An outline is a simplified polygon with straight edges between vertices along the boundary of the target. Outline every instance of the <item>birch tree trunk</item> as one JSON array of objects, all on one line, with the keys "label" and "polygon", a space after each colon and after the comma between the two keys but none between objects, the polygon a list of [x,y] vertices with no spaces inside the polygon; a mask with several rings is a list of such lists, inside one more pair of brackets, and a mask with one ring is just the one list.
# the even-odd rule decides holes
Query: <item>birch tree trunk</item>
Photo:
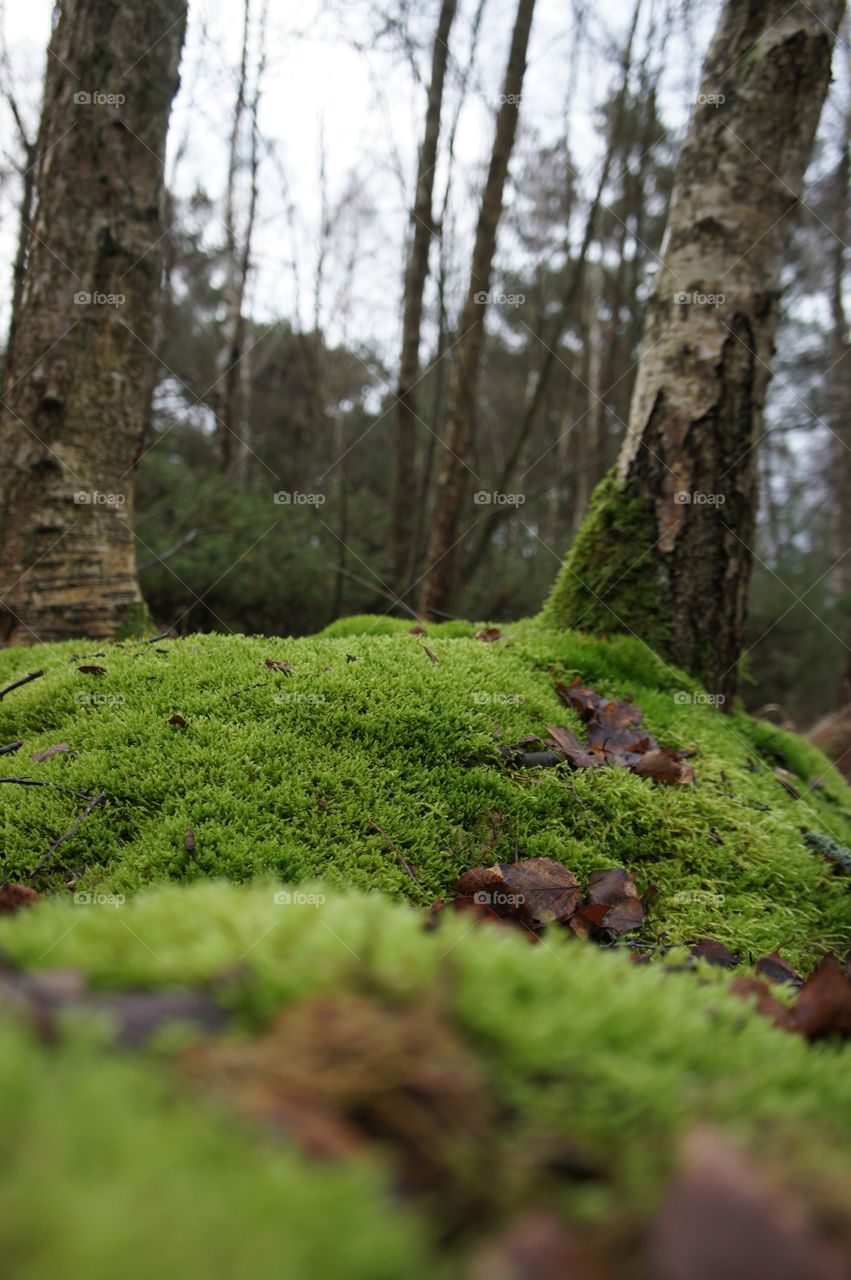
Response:
[{"label": "birch tree trunk", "polygon": [[446,448],[437,486],[436,502],[418,611],[425,616],[439,616],[446,610],[453,586],[459,521],[468,487],[469,462],[474,436],[475,400],[484,334],[484,320],[508,167],[515,138],[535,0],[519,0],[516,14],[489,169],[483,193],[474,246],[469,287],[461,318],[450,387]]},{"label": "birch tree trunk", "polygon": [[63,0],[50,40],[38,145],[37,202],[28,248],[25,283],[5,371],[0,436],[0,636],[10,642],[57,639],[74,635],[107,636],[141,625],[145,615],[137,580],[132,529],[133,490],[132,473],[140,448],[153,380],[154,323],[161,282],[160,236],[164,146],[171,102],[176,90],[186,16],[183,0],[146,0],[146,4],[115,4],[113,0]]},{"label": "birch tree trunk", "polygon": [[412,215],[413,231],[406,272],[403,311],[403,328],[396,410],[392,533],[393,583],[398,592],[405,590],[413,556],[415,491],[416,437],[418,419],[416,385],[419,375],[419,355],[424,294],[432,236],[436,233],[433,212],[433,196],[445,77],[449,54],[449,38],[457,7],[457,0],[442,0],[434,42],[424,133],[419,153],[417,181]]},{"label": "birch tree trunk", "polygon": [[701,90],[678,164],[662,257],[647,317],[628,430],[616,468],[598,487],[591,508],[541,615],[547,623],[591,630],[632,632],[702,680],[728,703],[735,691],[746,604],[757,497],[757,449],[763,430],[763,408],[778,317],[785,217],[796,208],[830,76],[830,61],[844,0],[786,3],[782,0],[726,0],[704,68]]}]

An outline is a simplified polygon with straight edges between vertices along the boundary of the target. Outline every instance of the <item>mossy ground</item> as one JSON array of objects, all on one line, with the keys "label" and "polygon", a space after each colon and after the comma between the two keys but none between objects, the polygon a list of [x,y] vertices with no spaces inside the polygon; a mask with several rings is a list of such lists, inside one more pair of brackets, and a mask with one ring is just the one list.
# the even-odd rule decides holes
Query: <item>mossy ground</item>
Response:
[{"label": "mossy ground", "polygon": [[[851,940],[850,882],[803,842],[802,828],[851,844],[851,793],[814,748],[743,715],[723,716],[700,700],[700,689],[629,637],[604,641],[517,624],[493,645],[475,640],[465,624],[433,628],[425,643],[394,620],[350,619],[321,637],[297,640],[210,636],[83,650],[73,643],[0,654],[0,687],[41,666],[46,674],[0,701],[0,743],[25,740],[0,771],[108,797],[58,849],[39,884],[52,897],[0,922],[0,957],[29,970],[77,969],[98,988],[198,986],[214,979],[236,1018],[236,1034],[252,1035],[280,1010],[319,993],[364,992],[396,1008],[440,1009],[480,1063],[499,1120],[482,1178],[489,1192],[479,1215],[442,1245],[427,1206],[395,1202],[382,1151],[322,1164],[200,1095],[181,1073],[175,1037],[131,1054],[108,1048],[103,1029],[71,1015],[61,1043],[45,1042],[17,1018],[3,1016],[0,1078],[12,1115],[0,1132],[0,1150],[14,1172],[0,1191],[0,1247],[9,1272],[24,1278],[249,1275],[356,1277],[460,1275],[477,1240],[531,1202],[548,1204],[584,1230],[627,1235],[649,1213],[673,1167],[683,1132],[707,1121],[733,1134],[809,1195],[823,1187],[826,1204],[847,1177],[851,1092],[848,1049],[807,1043],[775,1028],[726,991],[727,975],[672,972],[670,960],[643,967],[564,935],[531,947],[521,935],[451,917],[427,934],[420,909],[470,866],[537,854],[560,858],[578,874],[620,863],[660,889],[640,940],[651,945],[715,936],[749,960],[776,947],[806,970],[826,948],[842,952]],[[509,743],[554,723],[579,726],[553,692],[553,682],[575,676],[603,693],[633,696],[661,743],[694,750],[695,786],[665,788],[620,769],[510,771],[501,763],[492,734]],[[86,801],[49,788],[2,784],[4,876],[20,882],[79,815]],[[593,1176],[529,1172],[528,1153],[553,1138],[576,1144]],[[120,907],[72,900],[64,881],[73,871],[79,891],[127,896]],[[274,900],[281,880],[324,896],[324,903]],[[778,751],[801,796],[792,797],[774,774]],[[61,741],[73,749],[39,764],[29,756]],[[106,675],[80,675],[74,654],[107,670]],[[265,667],[267,657],[294,664],[290,675]],[[183,849],[188,826],[195,831],[195,855]]]},{"label": "mossy ground", "polygon": [[[25,739],[2,771],[108,797],[48,862],[45,885],[61,889],[72,871],[81,890],[130,893],[161,880],[221,877],[242,882],[266,873],[289,883],[319,877],[332,886],[376,889],[427,904],[469,867],[541,854],[561,859],[581,877],[594,869],[621,864],[660,890],[642,940],[682,941],[711,934],[746,956],[764,954],[785,940],[791,961],[809,967],[825,949],[843,950],[851,941],[848,883],[803,842],[801,828],[818,830],[845,845],[851,843],[851,792],[820,754],[799,740],[743,716],[724,716],[701,701],[699,688],[630,637],[600,640],[517,625],[495,644],[474,640],[471,627],[436,628],[428,640],[436,665],[404,622],[366,619],[335,626],[323,637],[293,640],[211,635],[83,652],[73,643],[0,654],[0,684],[40,665],[45,674],[0,702],[0,743]],[[694,750],[695,786],[666,788],[614,766],[592,771],[506,770],[493,735],[510,744],[553,723],[582,728],[553,692],[554,682],[575,677],[609,695],[632,694],[662,744]],[[58,836],[69,830],[85,804],[75,795],[42,787],[0,784],[4,875],[23,881]],[[797,779],[800,800],[788,794],[774,772],[778,750]],[[36,764],[29,755],[62,742],[72,750]],[[102,676],[79,674],[79,656],[106,669]],[[266,658],[293,663],[291,674],[266,668]],[[184,833],[193,827],[196,853],[184,851]],[[403,868],[400,855],[416,869],[417,885]]]}]

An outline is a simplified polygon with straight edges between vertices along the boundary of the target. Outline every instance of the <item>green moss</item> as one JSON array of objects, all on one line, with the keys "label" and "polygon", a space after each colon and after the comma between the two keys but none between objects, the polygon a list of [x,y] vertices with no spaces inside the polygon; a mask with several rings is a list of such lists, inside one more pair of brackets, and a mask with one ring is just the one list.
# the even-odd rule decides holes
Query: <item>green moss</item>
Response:
[{"label": "green moss", "polygon": [[[660,600],[652,549],[657,538],[653,515],[646,505],[620,486],[613,471],[598,484],[591,498],[588,513],[558,575],[539,617],[545,625],[560,628],[577,628],[600,635],[638,630],[651,646],[663,648],[669,632],[669,623]],[[637,554],[643,546],[649,553],[643,557]]]},{"label": "green moss", "polygon": [[[750,960],[777,947],[801,969],[851,942],[849,879],[803,839],[805,830],[851,845],[851,791],[822,755],[804,741],[743,715],[724,716],[706,703],[699,687],[630,635],[606,639],[526,622],[506,628],[496,644],[474,640],[471,626],[429,627],[428,653],[404,620],[357,618],[316,639],[200,636],[151,644],[54,645],[0,653],[0,687],[39,667],[45,674],[0,700],[0,744],[24,739],[0,772],[68,789],[0,783],[4,877],[21,882],[80,817],[87,794],[108,796],[54,852],[38,882],[52,896],[0,923],[0,953],[8,966],[81,971],[96,988],[205,986],[231,1007],[239,1034],[253,1033],[284,1006],[316,994],[358,992],[395,1005],[442,1010],[477,1061],[498,1114],[493,1149],[461,1152],[488,1191],[468,1231],[445,1241],[430,1202],[399,1208],[390,1158],[375,1149],[332,1165],[311,1162],[278,1134],[258,1130],[188,1086],[171,1039],[127,1057],[105,1046],[104,1031],[69,1013],[63,1038],[46,1042],[7,1014],[0,1022],[0,1084],[15,1113],[0,1133],[0,1157],[17,1171],[0,1188],[0,1255],[25,1280],[230,1274],[337,1277],[468,1274],[469,1253],[527,1203],[550,1204],[571,1222],[635,1231],[658,1200],[685,1130],[707,1120],[732,1133],[803,1191],[841,1179],[851,1119],[849,1052],[780,1033],[726,991],[727,974],[672,972],[670,965],[639,966],[561,934],[532,947],[521,936],[449,915],[427,934],[420,909],[470,866],[534,854],[560,858],[579,874],[620,863],[660,889],[640,940],[649,946],[714,936]],[[507,771],[496,746],[557,723],[582,728],[553,692],[554,681],[577,677],[606,694],[634,697],[660,742],[694,751],[695,786],[663,788],[622,769]],[[593,1176],[577,1181],[529,1162],[547,1142],[580,1151]],[[71,748],[41,763],[30,756],[61,742]],[[777,778],[778,764],[794,776],[797,798]],[[79,674],[80,662],[105,668],[101,676]],[[292,664],[290,673],[266,667],[267,658]]]},{"label": "green moss", "polygon": [[[648,943],[716,936],[747,957],[789,940],[792,961],[809,966],[825,948],[846,947],[851,939],[848,885],[802,841],[801,828],[822,831],[843,844],[851,843],[851,793],[819,753],[792,737],[787,762],[801,773],[801,800],[790,797],[757,747],[768,730],[743,716],[725,717],[699,701],[699,688],[629,636],[605,640],[523,624],[509,629],[497,644],[429,634],[430,660],[419,637],[408,635],[286,640],[213,635],[141,645],[105,645],[95,658],[72,643],[0,654],[0,683],[40,665],[46,674],[0,702],[0,741],[25,740],[8,773],[54,783],[71,791],[109,797],[52,856],[42,885],[63,891],[70,872],[81,890],[130,893],[155,882],[220,876],[241,882],[268,873],[293,882],[320,877],[333,885],[376,889],[423,904],[442,894],[470,866],[521,856],[547,855],[561,859],[579,874],[621,863],[661,891],[643,937]],[[556,723],[581,727],[552,691],[555,680],[576,677],[610,695],[633,694],[660,742],[695,751],[696,786],[666,788],[617,768],[572,773],[565,768],[515,773],[504,768],[494,735],[509,743]],[[86,802],[68,791],[6,784],[0,786],[4,875],[23,882],[57,837],[70,830]],[[72,750],[37,764],[29,756],[62,741]],[[103,676],[80,675],[75,655],[107,669]],[[267,657],[292,663],[291,674],[266,668]],[[194,828],[196,852],[185,853],[184,834]],[[823,787],[809,792],[807,783],[824,774]],[[401,863],[415,867],[415,884]],[[187,728],[169,722],[177,713]]]},{"label": "green moss", "polygon": [[147,606],[144,601],[126,603],[121,612],[121,620],[116,635],[119,640],[131,639],[144,636],[150,627],[150,617]]},{"label": "green moss", "polygon": [[[576,1222],[641,1223],[669,1177],[683,1132],[705,1122],[725,1128],[800,1188],[840,1178],[851,1124],[851,1080],[846,1051],[814,1047],[773,1027],[726,991],[727,976],[695,976],[642,967],[562,935],[533,948],[519,935],[446,917],[437,933],[424,932],[419,914],[381,898],[310,885],[325,901],[279,903],[273,883],[244,888],[209,883],[152,890],[119,907],[84,907],[56,900],[0,922],[0,944],[6,957],[26,967],[82,970],[96,987],[164,987],[234,975],[227,1000],[247,1030],[294,1001],[325,992],[364,992],[395,1006],[442,1009],[477,1060],[501,1119],[495,1135],[500,1161],[479,1172],[489,1190],[469,1232],[451,1243],[445,1274],[460,1275],[467,1250],[536,1197]],[[14,1120],[0,1131],[0,1152],[15,1173],[0,1189],[0,1242],[9,1271],[23,1277],[229,1274],[348,1277],[435,1274],[430,1204],[402,1211],[388,1199],[393,1175],[385,1158],[359,1157],[333,1165],[309,1161],[281,1138],[236,1122],[185,1082],[169,1048],[120,1059],[70,1016],[60,1045],[3,1022],[0,1088],[14,1103]],[[566,1142],[596,1172],[589,1181],[523,1172],[540,1143]]]}]

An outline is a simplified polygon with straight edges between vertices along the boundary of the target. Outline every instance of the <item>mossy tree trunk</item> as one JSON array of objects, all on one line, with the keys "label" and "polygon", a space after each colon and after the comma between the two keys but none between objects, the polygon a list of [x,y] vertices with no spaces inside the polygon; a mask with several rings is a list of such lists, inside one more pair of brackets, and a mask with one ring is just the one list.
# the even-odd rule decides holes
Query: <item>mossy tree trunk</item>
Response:
[{"label": "mossy tree trunk", "polygon": [[26,277],[5,371],[0,436],[0,633],[10,642],[117,634],[139,623],[145,616],[137,579],[132,529],[133,469],[142,445],[154,374],[155,315],[161,289],[161,206],[165,138],[185,31],[186,7],[182,0],[148,0],[143,4],[118,4],[113,0],[62,0],[51,37],[37,150],[36,207],[27,248]]},{"label": "mossy tree trunk", "polygon": [[742,640],[757,500],[757,449],[763,430],[763,409],[779,309],[779,279],[783,261],[784,219],[795,209],[829,80],[832,50],[844,7],[842,0],[787,3],[783,0],[726,0],[704,68],[701,89],[678,164],[661,262],[648,312],[627,435],[615,470],[602,483],[541,615],[549,624],[601,631],[632,631],[729,701],[735,690]]}]

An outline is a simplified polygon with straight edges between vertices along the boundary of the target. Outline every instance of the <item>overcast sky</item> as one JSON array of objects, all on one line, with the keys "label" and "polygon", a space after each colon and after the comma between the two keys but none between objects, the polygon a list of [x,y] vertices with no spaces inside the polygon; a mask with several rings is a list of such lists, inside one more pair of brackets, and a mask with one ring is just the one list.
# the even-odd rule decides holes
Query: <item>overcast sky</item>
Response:
[{"label": "overcast sky", "polygon": [[[350,281],[342,254],[332,255],[322,302],[322,324],[332,337],[374,343],[390,353],[397,342],[403,241],[424,106],[424,88],[415,82],[409,63],[387,40],[375,47],[376,5],[368,1],[271,0],[266,42],[266,66],[261,116],[264,145],[256,260],[251,287],[251,307],[258,317],[296,313],[295,265],[301,278],[301,320],[310,324],[320,211],[319,159],[324,145],[328,193],[332,206],[347,188],[357,197],[359,234]],[[538,0],[521,113],[521,128],[546,142],[569,134],[572,152],[589,188],[600,144],[596,108],[617,74],[607,52],[621,44],[632,7],[615,0],[588,7],[586,55],[577,69],[571,58],[576,45],[574,9],[566,0]],[[225,175],[225,143],[234,94],[242,21],[242,0],[191,0],[189,32],[182,67],[182,86],[171,120],[168,173],[179,194],[188,195],[202,185],[215,200],[221,197]],[[456,214],[462,236],[471,231],[476,212],[475,193],[491,143],[493,115],[502,79],[516,0],[488,0],[473,83],[459,126]],[[53,0],[13,0],[4,17],[13,86],[34,132]],[[700,16],[693,32],[672,32],[660,100],[665,120],[677,131],[686,119],[716,7],[712,0],[695,6]],[[8,279],[14,240],[18,183],[11,174],[3,185],[0,272]],[[462,0],[450,47],[458,64],[465,63],[473,0]],[[413,33],[426,50],[417,62],[422,75],[428,73],[429,31],[437,5],[435,1]],[[7,108],[2,104],[0,135],[8,158],[13,136]],[[645,0],[641,29],[653,18],[654,4]],[[459,253],[459,289],[463,283],[463,254]],[[350,238],[341,237],[349,254]]]}]

